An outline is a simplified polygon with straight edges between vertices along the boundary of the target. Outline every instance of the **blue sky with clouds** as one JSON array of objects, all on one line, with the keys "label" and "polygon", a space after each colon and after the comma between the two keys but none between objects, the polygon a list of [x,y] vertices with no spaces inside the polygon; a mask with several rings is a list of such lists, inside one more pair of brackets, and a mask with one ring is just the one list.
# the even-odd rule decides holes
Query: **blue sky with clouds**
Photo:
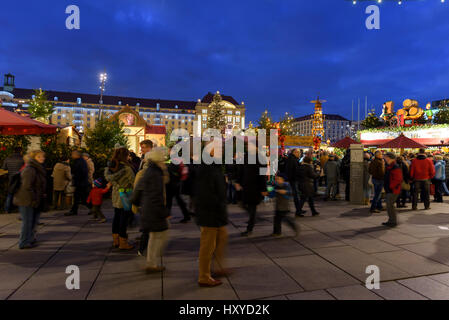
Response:
[{"label": "blue sky with clouds", "polygon": [[[365,28],[365,8],[374,2],[363,1],[354,6],[349,0],[246,0],[242,1],[194,0],[83,0],[67,1],[55,0],[27,1],[16,0],[1,3],[0,72],[16,74],[16,86],[21,87],[98,93],[98,72],[105,70],[109,73],[106,94],[167,99],[196,100],[208,92],[217,90],[246,103],[248,120],[256,120],[267,107],[277,120],[286,110],[296,116],[312,113],[314,107],[308,102],[318,95],[328,101],[324,106],[324,113],[337,113],[351,119],[351,102],[360,98],[363,106],[367,95],[369,106],[374,105],[379,112],[383,101],[394,100],[398,106],[405,98],[416,98],[422,105],[429,101],[449,97],[449,1],[442,3],[438,0],[404,0],[401,6],[394,2],[385,0],[380,5],[381,30],[370,31]],[[81,30],[67,30],[65,26],[65,7],[71,4],[79,5],[81,13]]]}]

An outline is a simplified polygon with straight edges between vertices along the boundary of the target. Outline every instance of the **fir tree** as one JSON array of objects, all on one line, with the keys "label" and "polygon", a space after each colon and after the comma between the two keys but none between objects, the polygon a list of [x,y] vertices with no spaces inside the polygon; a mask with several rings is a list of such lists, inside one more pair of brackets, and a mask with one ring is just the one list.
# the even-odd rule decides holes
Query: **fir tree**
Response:
[{"label": "fir tree", "polygon": [[270,114],[267,110],[265,110],[258,121],[258,129],[264,129],[268,131],[274,127],[274,122],[273,124],[272,118]]},{"label": "fir tree", "polygon": [[53,112],[53,103],[49,102],[46,94],[42,89],[36,89],[34,93],[34,98],[30,101],[29,105],[28,110],[32,118],[40,120],[46,123],[49,123],[49,118]]},{"label": "fir tree", "polygon": [[293,120],[293,116],[291,116],[287,111],[284,116],[281,119],[279,123],[280,133],[282,136],[291,135],[293,134],[293,128],[292,124]]},{"label": "fir tree", "polygon": [[383,126],[384,124],[376,115],[374,112],[368,114],[368,115],[361,123],[362,126],[367,129],[376,128]]},{"label": "fir tree", "polygon": [[213,100],[209,108],[207,121],[207,125],[209,129],[216,129],[223,133],[225,128],[226,123],[225,122],[224,110],[224,106],[222,102],[222,98],[218,91],[216,91],[218,92],[214,95]]},{"label": "fir tree", "polygon": [[438,112],[435,114],[434,121],[435,124],[449,124],[449,109],[447,105],[444,105],[444,106],[440,108]]}]

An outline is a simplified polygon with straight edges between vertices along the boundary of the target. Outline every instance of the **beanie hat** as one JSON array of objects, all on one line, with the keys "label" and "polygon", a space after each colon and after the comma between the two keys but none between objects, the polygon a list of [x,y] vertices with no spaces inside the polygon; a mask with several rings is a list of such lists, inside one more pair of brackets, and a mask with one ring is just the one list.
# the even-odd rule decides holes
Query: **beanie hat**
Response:
[{"label": "beanie hat", "polygon": [[94,179],[94,185],[99,188],[101,188],[103,185],[102,181],[100,179],[96,179],[95,181]]}]

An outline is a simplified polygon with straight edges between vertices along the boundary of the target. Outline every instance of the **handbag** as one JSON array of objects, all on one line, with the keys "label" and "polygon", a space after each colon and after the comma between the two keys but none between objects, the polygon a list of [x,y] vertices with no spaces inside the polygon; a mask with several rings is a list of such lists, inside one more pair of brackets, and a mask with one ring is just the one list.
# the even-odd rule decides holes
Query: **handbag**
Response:
[{"label": "handbag", "polygon": [[132,189],[119,189],[119,194],[123,207],[125,211],[131,211],[132,208],[132,204],[130,200],[132,193]]},{"label": "handbag", "polygon": [[401,185],[401,189],[405,191],[409,191],[410,189],[410,184],[405,182],[406,181],[402,181]]}]

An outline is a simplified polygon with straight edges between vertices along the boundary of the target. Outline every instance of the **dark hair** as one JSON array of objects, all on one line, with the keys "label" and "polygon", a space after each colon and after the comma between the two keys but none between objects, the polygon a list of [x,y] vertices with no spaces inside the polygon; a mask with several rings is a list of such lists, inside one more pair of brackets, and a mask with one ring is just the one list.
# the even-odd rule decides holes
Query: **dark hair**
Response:
[{"label": "dark hair", "polygon": [[425,153],[425,149],[424,148],[420,148],[419,151],[419,153],[424,154]]},{"label": "dark hair", "polygon": [[69,160],[68,156],[64,155],[63,154],[60,158],[60,161],[64,162],[68,160]]},{"label": "dark hair", "polygon": [[153,142],[151,140],[147,139],[148,140],[144,140],[140,142],[141,147],[143,145],[149,146],[147,147],[153,148]]},{"label": "dark hair", "polygon": [[128,149],[124,148],[117,148],[119,149],[115,149],[109,167],[113,172],[115,172],[119,169],[120,163],[125,163],[123,164],[129,165],[129,163],[128,159],[129,153]]},{"label": "dark hair", "polygon": [[388,152],[384,155],[387,157],[393,160],[396,160],[396,156],[395,154],[391,152]]},{"label": "dark hair", "polygon": [[313,161],[312,157],[308,156],[305,156],[303,160],[304,164],[305,163],[311,164]]}]

